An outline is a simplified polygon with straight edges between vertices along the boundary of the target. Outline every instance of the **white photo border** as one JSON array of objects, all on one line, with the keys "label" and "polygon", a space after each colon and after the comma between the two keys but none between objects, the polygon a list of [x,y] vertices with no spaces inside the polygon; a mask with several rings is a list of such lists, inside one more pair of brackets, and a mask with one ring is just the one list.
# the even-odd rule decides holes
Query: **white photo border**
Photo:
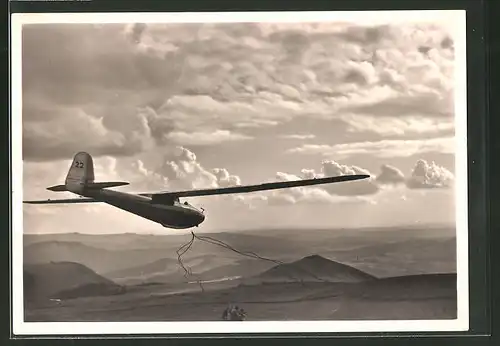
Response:
[{"label": "white photo border", "polygon": [[[11,85],[12,95],[11,134],[12,180],[12,247],[11,251],[12,265],[12,326],[14,335],[68,335],[121,334],[125,331],[129,334],[180,334],[275,333],[336,333],[381,332],[418,332],[465,331],[469,330],[468,219],[467,135],[466,28],[466,10],[416,10],[412,11],[377,11],[375,16],[372,11],[270,12],[138,13],[43,13],[25,14],[17,13],[11,15]],[[48,23],[151,23],[205,23],[270,22],[279,23],[322,22],[326,21],[359,22],[367,24],[418,22],[445,22],[451,26],[454,32],[455,50],[455,121],[456,153],[455,157],[456,173],[456,195],[457,285],[457,318],[452,320],[316,321],[258,321],[232,322],[229,332],[227,322],[38,322],[25,322],[23,300],[23,178],[22,137],[22,28],[23,24]]]}]

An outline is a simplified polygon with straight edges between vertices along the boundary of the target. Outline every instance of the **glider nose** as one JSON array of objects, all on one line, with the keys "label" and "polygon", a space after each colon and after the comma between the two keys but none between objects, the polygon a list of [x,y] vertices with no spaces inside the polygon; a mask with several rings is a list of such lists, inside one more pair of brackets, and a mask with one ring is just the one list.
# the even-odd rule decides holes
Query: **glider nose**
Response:
[{"label": "glider nose", "polygon": [[198,225],[202,223],[205,219],[205,215],[203,213],[199,212],[197,214],[197,223]]}]

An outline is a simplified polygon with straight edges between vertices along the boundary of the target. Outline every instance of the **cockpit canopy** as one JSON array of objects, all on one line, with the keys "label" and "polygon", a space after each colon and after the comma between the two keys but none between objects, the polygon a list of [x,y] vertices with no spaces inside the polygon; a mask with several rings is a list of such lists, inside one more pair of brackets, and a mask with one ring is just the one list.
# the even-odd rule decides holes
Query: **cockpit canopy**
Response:
[{"label": "cockpit canopy", "polygon": [[166,205],[173,205],[178,206],[184,208],[186,208],[203,213],[203,210],[200,210],[190,204],[186,201],[180,202],[179,198],[160,196],[153,196],[152,198],[152,202],[154,203]]},{"label": "cockpit canopy", "polygon": [[187,202],[188,201],[181,202],[177,199],[178,200],[174,201],[174,205],[181,207],[186,208],[197,211],[201,213],[203,212],[192,205]]}]

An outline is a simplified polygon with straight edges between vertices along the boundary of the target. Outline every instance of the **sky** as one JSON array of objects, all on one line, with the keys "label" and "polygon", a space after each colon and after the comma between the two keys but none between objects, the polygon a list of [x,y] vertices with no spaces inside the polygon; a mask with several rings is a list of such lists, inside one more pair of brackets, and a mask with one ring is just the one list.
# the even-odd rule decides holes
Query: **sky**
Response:
[{"label": "sky", "polygon": [[[455,39],[450,27],[439,22],[428,23],[364,24],[353,22],[316,23],[34,24],[24,25],[22,35],[22,78],[23,194],[25,199],[66,198],[69,194],[46,191],[46,187],[63,183],[73,157],[78,151],[88,151],[94,158],[96,181],[120,180],[131,182],[119,191],[148,192],[225,186],[348,174],[370,174],[370,178],[362,181],[250,194],[190,198],[189,203],[206,209],[207,220],[196,230],[211,232],[226,230],[285,228],[349,228],[428,224],[454,224],[455,124],[454,99]],[[24,205],[24,233],[80,232],[85,233],[179,233],[110,206],[93,204],[62,206]]]}]

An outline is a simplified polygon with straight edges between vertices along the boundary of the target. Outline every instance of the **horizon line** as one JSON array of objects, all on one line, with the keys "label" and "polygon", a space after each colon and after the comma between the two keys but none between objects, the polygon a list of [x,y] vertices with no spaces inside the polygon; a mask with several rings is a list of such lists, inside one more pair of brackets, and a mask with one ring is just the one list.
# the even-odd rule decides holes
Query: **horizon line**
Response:
[{"label": "horizon line", "polygon": [[[456,224],[450,223],[427,223],[422,225],[414,224],[406,224],[390,226],[371,226],[355,227],[315,228],[295,228],[291,227],[269,228],[241,229],[238,230],[234,229],[227,229],[216,231],[196,232],[199,233],[237,233],[257,231],[267,230],[268,231],[281,231],[286,230],[295,231],[300,230],[309,231],[313,230],[320,231],[356,230],[378,229],[407,228],[414,228],[423,227],[432,228],[445,227],[456,228]],[[94,236],[125,235],[137,235],[160,236],[188,235],[192,232],[188,230],[189,231],[177,232],[167,232],[163,233],[159,232],[150,233],[130,232],[104,233],[65,232],[57,233],[23,233],[23,235],[29,235],[33,236],[42,235],[65,235],[74,234]]]}]

